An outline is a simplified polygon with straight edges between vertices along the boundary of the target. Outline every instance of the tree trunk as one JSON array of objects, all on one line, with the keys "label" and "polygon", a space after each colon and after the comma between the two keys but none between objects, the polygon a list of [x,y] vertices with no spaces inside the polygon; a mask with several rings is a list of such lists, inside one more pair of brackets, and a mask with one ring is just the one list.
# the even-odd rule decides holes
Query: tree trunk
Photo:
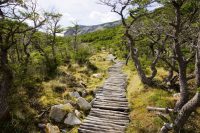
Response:
[{"label": "tree trunk", "polygon": [[[24,52],[26,55],[24,64],[23,75],[25,77],[27,75],[29,62],[30,62],[30,53],[28,51],[28,46],[24,46]],[[23,77],[22,76],[22,78],[23,78]]]},{"label": "tree trunk", "polygon": [[179,111],[184,105],[186,102],[187,104],[188,98],[187,77],[186,72],[187,64],[185,60],[184,59],[183,53],[182,53],[179,40],[181,31],[181,13],[180,8],[181,10],[181,5],[180,5],[176,3],[175,5],[174,3],[176,18],[175,26],[175,30],[174,37],[175,35],[174,42],[174,48],[176,56],[178,62],[179,72],[179,79],[180,91],[181,95],[180,100],[176,103],[175,110],[175,111]]},{"label": "tree trunk", "polygon": [[196,87],[200,87],[200,32],[199,32],[197,45],[196,54],[195,70],[195,75],[196,83]]},{"label": "tree trunk", "polygon": [[174,123],[174,128],[175,132],[179,133],[181,129],[182,129],[184,125],[187,121],[192,112],[195,111],[198,106],[199,106],[200,102],[200,94],[198,91],[195,96],[188,102],[183,106],[178,115]]},{"label": "tree trunk", "polygon": [[126,58],[126,65],[127,67],[131,54],[131,53],[130,51]]},{"label": "tree trunk", "polygon": [[186,64],[182,61],[178,61],[179,69],[179,77],[180,93],[180,100],[176,103],[175,110],[175,111],[179,111],[184,105],[186,102],[187,104],[188,98],[188,91],[187,84],[186,69]]},{"label": "tree trunk", "polygon": [[147,85],[152,85],[152,80],[148,79],[145,74],[145,73],[142,68],[138,55],[138,50],[135,48],[134,47],[131,51],[131,56],[134,62],[134,64],[136,68],[138,74],[142,82],[143,83]]},{"label": "tree trunk", "polygon": [[13,77],[12,72],[8,65],[8,61],[7,57],[8,55],[8,51],[3,49],[1,49],[1,66],[2,76],[2,80],[0,84],[0,119],[4,118],[5,116],[8,112],[8,104],[6,99],[10,88],[11,88],[12,84]]},{"label": "tree trunk", "polygon": [[135,42],[133,38],[129,33],[129,29],[127,29],[125,33],[126,36],[129,40],[129,46],[131,54],[131,58],[132,58],[136,69],[142,83],[148,85],[152,86],[150,85],[152,85],[152,80],[146,77],[146,75],[142,68],[141,62],[140,62],[138,53],[138,49],[133,46],[135,46]]}]

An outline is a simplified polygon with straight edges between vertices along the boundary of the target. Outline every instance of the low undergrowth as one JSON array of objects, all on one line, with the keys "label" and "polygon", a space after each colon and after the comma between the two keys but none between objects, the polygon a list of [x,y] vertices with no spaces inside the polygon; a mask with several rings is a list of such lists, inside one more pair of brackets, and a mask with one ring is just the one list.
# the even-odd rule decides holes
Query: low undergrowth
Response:
[{"label": "low undergrowth", "polygon": [[142,84],[137,74],[134,69],[134,67],[131,61],[124,69],[125,71],[128,75],[129,80],[129,84],[127,90],[127,95],[130,106],[131,111],[130,114],[130,118],[131,122],[128,127],[127,129],[127,133],[135,133],[150,132],[148,133],[157,132],[162,125],[162,121],[157,117],[156,117],[154,113],[150,112],[148,112],[146,108],[147,106],[166,107],[173,107],[173,100],[171,96],[169,93],[159,89],[155,88],[150,88]]},{"label": "low undergrowth", "polygon": [[[6,122],[2,125],[0,125],[1,132],[5,132],[5,133],[9,132],[16,133],[38,132],[37,126],[39,122],[44,123],[51,122],[48,117],[48,113],[47,113],[52,105],[60,104],[65,103],[68,98],[69,92],[76,91],[80,89],[86,89],[88,94],[85,98],[89,103],[93,98],[93,92],[96,88],[102,84],[107,75],[106,73],[108,68],[113,64],[109,61],[105,61],[109,53],[107,52],[102,52],[94,55],[90,57],[89,62],[83,65],[80,65],[75,63],[73,64],[60,66],[57,70],[57,74],[54,78],[35,85],[35,84],[28,88],[21,87],[17,89],[13,89],[9,98],[11,111],[10,112],[11,116],[10,121]],[[67,129],[67,132],[72,133],[77,133],[77,127]],[[46,112],[45,117],[39,118],[42,112]],[[94,74],[98,74],[98,77],[94,76]],[[70,99],[72,102],[76,99]]]},{"label": "low undergrowth", "polygon": [[[154,88],[143,85],[140,80],[134,67],[132,62],[129,62],[128,66],[124,66],[124,72],[128,74],[129,82],[127,90],[127,95],[129,103],[130,110],[130,123],[127,128],[126,133],[154,133],[159,132],[160,129],[164,123],[156,114],[155,112],[148,112],[146,108],[148,106],[168,108],[173,108],[175,104],[176,100],[173,96],[173,92],[168,92],[158,88]],[[182,131],[187,133],[191,132],[194,132],[194,129],[196,129],[195,133],[200,131],[200,124],[199,126],[200,115],[199,110],[197,110],[196,115],[193,115],[188,122],[185,127],[185,131]],[[167,71],[162,68],[158,68],[158,74],[156,78],[156,80],[160,81],[167,75]]]}]

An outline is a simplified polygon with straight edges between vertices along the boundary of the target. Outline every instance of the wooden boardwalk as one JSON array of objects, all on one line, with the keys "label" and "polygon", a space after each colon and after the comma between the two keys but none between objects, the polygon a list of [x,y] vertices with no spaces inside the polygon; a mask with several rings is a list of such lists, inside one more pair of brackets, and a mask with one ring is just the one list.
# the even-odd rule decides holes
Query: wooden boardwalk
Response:
[{"label": "wooden boardwalk", "polygon": [[125,91],[127,84],[127,76],[121,72],[123,64],[122,62],[117,62],[116,64],[109,68],[109,77],[105,82],[102,88],[97,91],[96,94],[96,99],[92,108],[89,114],[83,122],[78,129],[79,133],[124,133],[126,127],[129,122],[128,111],[128,102],[126,98],[126,89]]}]

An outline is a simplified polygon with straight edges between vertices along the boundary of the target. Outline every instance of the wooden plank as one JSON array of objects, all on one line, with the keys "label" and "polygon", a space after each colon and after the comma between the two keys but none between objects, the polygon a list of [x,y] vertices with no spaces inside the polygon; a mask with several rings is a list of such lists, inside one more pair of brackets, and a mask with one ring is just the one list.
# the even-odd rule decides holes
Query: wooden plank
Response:
[{"label": "wooden plank", "polygon": [[100,96],[95,98],[97,98],[98,99],[107,100],[114,101],[125,102],[129,101],[125,98],[119,98],[105,97]]},{"label": "wooden plank", "polygon": [[105,123],[96,122],[91,121],[87,122],[86,122],[81,125],[85,126],[89,126],[92,127],[90,126],[95,127],[107,129],[115,130],[120,131],[124,131],[125,130],[125,126],[121,126],[117,125],[119,126],[112,124],[108,124],[107,122],[107,125],[105,121]]},{"label": "wooden plank", "polygon": [[84,121],[88,121],[87,120],[91,121],[95,121],[106,122],[115,124],[120,125],[127,125],[129,122],[129,120],[119,120],[121,119],[117,120],[113,119],[112,120],[110,119],[97,117],[95,116],[91,116],[91,115],[87,117]]},{"label": "wooden plank", "polygon": [[119,111],[129,110],[129,108],[127,107],[116,107],[108,106],[104,105],[106,106],[102,105],[93,105],[93,107],[105,109],[107,109]]},{"label": "wooden plank", "polygon": [[125,112],[121,111],[123,112],[119,111],[107,110],[96,108],[92,108],[91,111],[95,111],[107,113],[112,113],[116,114],[129,115],[127,114],[129,113]]},{"label": "wooden plank", "polygon": [[120,120],[118,119],[123,120],[128,120],[130,119],[126,116],[125,118],[125,116],[113,115],[106,115],[104,114],[91,112],[90,115],[90,116],[94,116],[102,118],[106,118]]},{"label": "wooden plank", "polygon": [[117,107],[122,107],[126,108],[127,106],[128,105],[124,105],[115,103],[111,103],[99,102],[95,102],[94,105],[98,105],[102,106],[100,105],[105,106],[109,106],[114,107],[112,106]]},{"label": "wooden plank", "polygon": [[94,126],[96,125],[93,126],[89,125],[91,126],[87,126],[82,125],[79,127],[85,129],[89,130],[93,130],[97,132],[95,133],[99,133],[99,130],[101,133],[101,131],[105,133],[109,133],[107,132],[112,133],[110,132],[115,133],[123,133],[123,131],[119,131],[111,128],[106,128],[98,125]]},{"label": "wooden plank", "polygon": [[96,99],[95,102],[102,102],[115,103],[124,104],[128,106],[130,104],[127,102],[122,102],[116,101],[106,100],[100,99]]}]

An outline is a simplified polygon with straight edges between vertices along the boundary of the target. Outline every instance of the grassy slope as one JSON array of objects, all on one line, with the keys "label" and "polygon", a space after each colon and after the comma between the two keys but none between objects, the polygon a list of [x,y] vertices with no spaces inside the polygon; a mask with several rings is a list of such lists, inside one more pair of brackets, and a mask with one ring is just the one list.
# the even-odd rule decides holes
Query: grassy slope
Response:
[{"label": "grassy slope", "polygon": [[[34,125],[38,122],[50,122],[48,118],[48,113],[41,119],[38,118],[38,115],[42,113],[40,112],[47,109],[51,106],[57,104],[62,104],[67,98],[69,92],[74,90],[79,82],[84,83],[87,87],[87,91],[89,94],[95,89],[102,84],[107,75],[106,73],[108,68],[113,64],[105,59],[108,56],[109,52],[99,52],[89,58],[90,62],[98,68],[97,71],[93,71],[85,65],[81,66],[77,64],[71,64],[70,67],[66,65],[67,66],[60,66],[58,69],[58,73],[55,78],[37,85],[32,89],[21,88],[17,89],[19,91],[14,91],[15,95],[10,96],[9,98],[11,106],[11,113],[13,117],[11,123],[8,123],[8,125],[4,125],[5,132],[13,132],[13,133],[17,132],[22,133],[28,131],[37,131]],[[92,76],[95,72],[101,74],[101,78],[96,78]],[[67,132],[73,133],[77,133],[77,127],[76,127]],[[89,95],[85,98],[90,102],[93,98],[93,95]],[[75,99],[70,99],[73,100]]]},{"label": "grassy slope", "polygon": [[130,62],[124,69],[125,73],[127,73],[129,78],[129,84],[127,90],[127,96],[130,104],[130,108],[131,110],[130,115],[131,123],[130,123],[128,128],[127,129],[127,133],[149,132],[157,132],[157,131],[160,127],[162,123],[162,121],[157,118],[153,113],[147,111],[146,108],[148,106],[167,107],[172,107],[173,103],[173,99],[172,99],[170,94],[162,90],[147,87],[142,84],[132,64],[134,63]]},{"label": "grassy slope", "polygon": [[[128,74],[129,82],[129,84],[127,90],[127,95],[129,102],[131,111],[130,114],[130,119],[131,121],[127,129],[126,133],[155,133],[159,131],[163,124],[163,121],[153,112],[148,112],[146,108],[148,106],[162,107],[164,108],[166,107],[173,108],[176,101],[176,100],[173,96],[173,94],[162,90],[158,88],[151,88],[143,85],[140,80],[135,70],[132,62],[129,62],[128,66],[124,66],[124,72]],[[188,122],[185,127],[186,131],[184,132],[199,132],[200,130],[199,119],[200,121],[200,110],[197,110],[195,118],[193,115]],[[160,80],[165,76],[167,75],[167,72],[162,68],[158,68],[158,74],[156,78],[156,79]]]}]

